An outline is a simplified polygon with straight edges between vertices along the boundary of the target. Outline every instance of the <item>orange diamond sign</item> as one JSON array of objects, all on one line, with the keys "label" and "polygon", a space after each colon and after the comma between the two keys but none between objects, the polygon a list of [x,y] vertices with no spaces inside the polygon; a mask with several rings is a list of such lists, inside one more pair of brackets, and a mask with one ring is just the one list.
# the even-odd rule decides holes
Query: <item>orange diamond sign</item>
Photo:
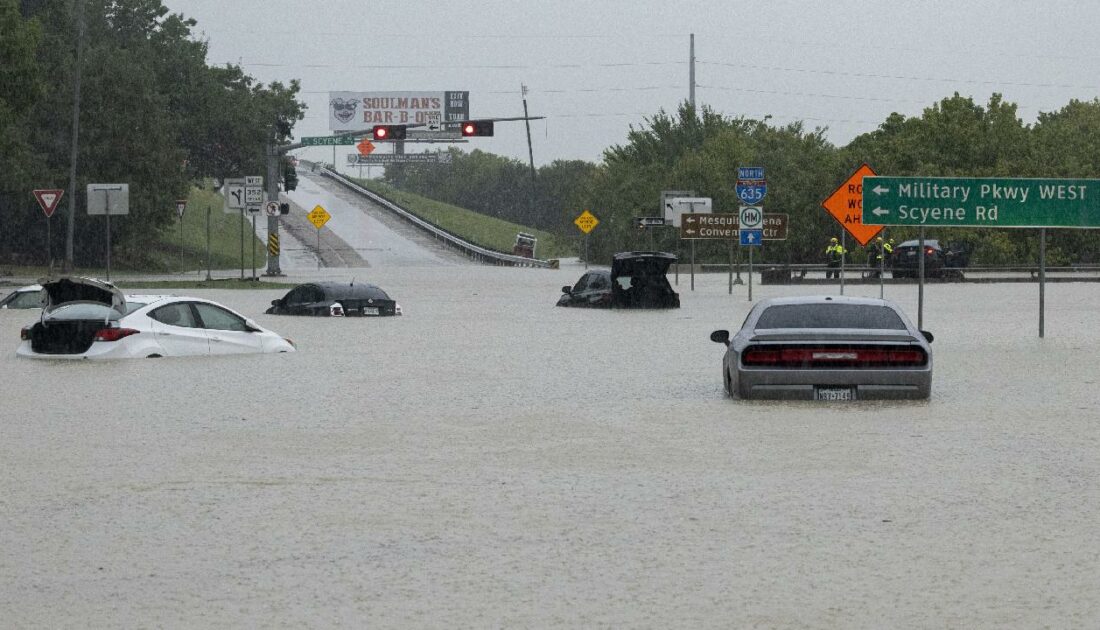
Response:
[{"label": "orange diamond sign", "polygon": [[372,144],[368,138],[363,138],[356,146],[359,152],[363,156],[367,156],[375,150],[375,146]]},{"label": "orange diamond sign", "polygon": [[877,175],[868,164],[863,164],[837,189],[821,204],[845,229],[863,247],[882,230],[883,226],[864,225],[862,221],[863,186],[863,177]]}]

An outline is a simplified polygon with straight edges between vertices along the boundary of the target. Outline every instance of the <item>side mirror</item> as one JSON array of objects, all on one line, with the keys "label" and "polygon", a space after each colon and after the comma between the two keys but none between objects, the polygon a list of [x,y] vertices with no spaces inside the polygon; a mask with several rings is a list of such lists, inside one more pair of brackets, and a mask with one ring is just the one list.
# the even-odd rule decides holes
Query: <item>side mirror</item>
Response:
[{"label": "side mirror", "polygon": [[934,341],[934,336],[931,332],[922,330],[921,333],[927,341],[928,342],[930,343]]},{"label": "side mirror", "polygon": [[254,321],[250,319],[245,319],[245,325],[249,333],[250,332],[259,332],[262,330]]},{"label": "side mirror", "polygon": [[717,330],[712,332],[710,336],[711,341],[722,344],[728,346],[729,344],[729,331],[725,330]]},{"label": "side mirror", "polygon": [[571,294],[572,292],[572,287],[570,286],[563,286],[561,291],[565,294]]},{"label": "side mirror", "polygon": [[281,306],[282,304],[282,300],[280,299],[276,299],[271,301],[271,305],[277,307]]}]

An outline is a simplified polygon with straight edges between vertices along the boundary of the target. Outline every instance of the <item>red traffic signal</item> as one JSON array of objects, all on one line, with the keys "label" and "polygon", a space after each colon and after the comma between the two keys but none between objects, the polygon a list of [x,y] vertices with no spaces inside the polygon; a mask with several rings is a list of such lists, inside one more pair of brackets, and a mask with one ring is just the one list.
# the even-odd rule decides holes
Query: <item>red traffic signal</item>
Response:
[{"label": "red traffic signal", "polygon": [[406,136],[406,125],[377,125],[373,127],[373,139],[379,141],[405,140]]},{"label": "red traffic signal", "polygon": [[494,127],[492,121],[466,121],[461,124],[461,130],[462,136],[494,136]]}]

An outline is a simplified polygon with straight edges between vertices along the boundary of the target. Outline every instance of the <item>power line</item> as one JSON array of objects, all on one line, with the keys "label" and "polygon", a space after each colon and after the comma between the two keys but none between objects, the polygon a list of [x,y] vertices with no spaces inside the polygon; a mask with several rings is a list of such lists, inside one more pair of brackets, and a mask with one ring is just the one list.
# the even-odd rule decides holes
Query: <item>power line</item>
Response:
[{"label": "power line", "polygon": [[349,68],[381,70],[442,69],[448,70],[461,69],[489,70],[510,69],[538,69],[542,68],[565,69],[579,69],[595,67],[606,68],[671,66],[684,65],[688,62],[674,61],[568,64],[455,64],[451,65],[431,64],[416,65],[412,64],[318,64],[296,63],[252,62],[237,61],[239,62],[223,62],[223,65],[280,68],[333,69]]},{"label": "power line", "polygon": [[771,66],[737,63],[698,61],[698,63],[707,65],[760,70],[790,72],[836,76],[844,76],[860,78],[886,79],[954,83],[963,83],[979,85],[1022,87],[1088,89],[1100,91],[1100,86],[1090,85],[1054,84],[1000,81],[988,81],[953,78],[902,75],[875,74],[839,71]]}]

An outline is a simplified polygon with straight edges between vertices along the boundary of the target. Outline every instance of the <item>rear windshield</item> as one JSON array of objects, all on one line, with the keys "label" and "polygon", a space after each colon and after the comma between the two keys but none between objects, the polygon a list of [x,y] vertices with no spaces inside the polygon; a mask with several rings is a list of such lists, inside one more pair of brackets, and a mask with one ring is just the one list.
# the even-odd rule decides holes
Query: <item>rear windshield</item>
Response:
[{"label": "rear windshield", "polygon": [[850,304],[829,304],[801,304],[779,305],[768,307],[761,315],[756,325],[756,329],[791,328],[832,328],[905,330],[906,326],[903,321],[893,309],[885,306]]}]

